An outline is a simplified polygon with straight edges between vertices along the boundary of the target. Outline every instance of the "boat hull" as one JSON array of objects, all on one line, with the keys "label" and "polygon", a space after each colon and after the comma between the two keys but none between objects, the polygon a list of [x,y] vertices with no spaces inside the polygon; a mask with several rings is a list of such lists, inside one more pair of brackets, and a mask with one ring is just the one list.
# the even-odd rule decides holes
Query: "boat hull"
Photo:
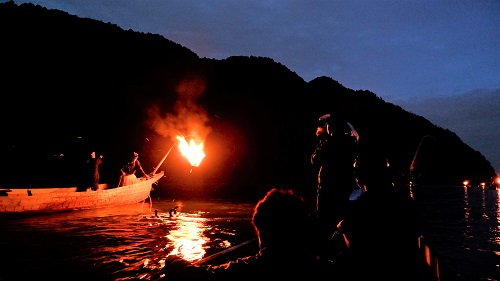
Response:
[{"label": "boat hull", "polygon": [[145,200],[150,196],[150,192],[153,184],[163,177],[163,171],[153,175],[150,179],[140,178],[138,182],[130,185],[108,189],[100,189],[96,191],[89,189],[86,191],[77,191],[77,187],[63,188],[17,189],[7,190],[2,190],[2,196],[0,196],[0,213],[27,213],[52,212],[68,210],[87,209],[91,209],[118,206],[123,206],[128,204],[137,203]]}]

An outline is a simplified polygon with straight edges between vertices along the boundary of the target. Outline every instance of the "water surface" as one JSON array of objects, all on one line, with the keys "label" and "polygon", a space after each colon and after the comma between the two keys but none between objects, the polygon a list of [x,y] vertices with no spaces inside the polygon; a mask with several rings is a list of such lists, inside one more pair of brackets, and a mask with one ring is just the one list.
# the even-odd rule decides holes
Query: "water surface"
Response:
[{"label": "water surface", "polygon": [[[225,249],[245,242],[256,237],[250,221],[254,204],[216,200],[186,200],[156,199],[152,205],[140,203],[121,207],[92,210],[83,210],[41,215],[0,216],[0,281],[13,280],[153,280],[160,273],[165,257],[171,254],[178,254],[193,262]],[[423,235],[432,248],[445,260],[450,267],[467,281],[500,281],[500,208],[499,191],[474,187],[436,187],[420,186],[413,191],[422,223]],[[170,217],[169,210],[178,205],[178,216]]]}]

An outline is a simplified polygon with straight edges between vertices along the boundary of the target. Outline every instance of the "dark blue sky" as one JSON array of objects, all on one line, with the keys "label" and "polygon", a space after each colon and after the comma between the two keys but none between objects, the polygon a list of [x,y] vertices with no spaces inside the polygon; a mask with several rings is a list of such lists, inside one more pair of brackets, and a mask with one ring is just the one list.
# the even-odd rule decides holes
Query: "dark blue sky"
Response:
[{"label": "dark blue sky", "polygon": [[386,101],[399,105],[409,111],[422,116],[439,126],[455,132],[464,142],[485,155],[500,176],[500,154],[498,147],[500,136],[500,38],[500,0],[453,1],[449,0],[345,0],[341,1],[291,0],[274,1],[270,0],[237,1],[231,0],[202,1],[198,0],[41,0],[23,1],[15,0],[17,4],[29,2],[51,9],[61,10],[80,17],[95,19],[115,24],[126,30],[159,34],[190,49],[201,57],[224,59],[230,56],[257,56],[268,57],[284,65],[308,81],[320,76],[329,76],[350,89],[372,91]]}]

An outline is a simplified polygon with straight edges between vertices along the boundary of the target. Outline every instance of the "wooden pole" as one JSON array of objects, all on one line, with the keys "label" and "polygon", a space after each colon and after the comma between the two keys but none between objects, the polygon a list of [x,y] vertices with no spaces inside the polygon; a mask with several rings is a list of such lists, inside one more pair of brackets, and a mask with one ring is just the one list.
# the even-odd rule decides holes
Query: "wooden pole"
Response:
[{"label": "wooden pole", "polygon": [[204,258],[193,263],[193,265],[200,265],[205,263],[218,257],[229,253],[237,249],[254,242],[258,241],[258,238],[256,237],[253,238],[237,245],[231,247],[219,252],[213,254]]},{"label": "wooden pole", "polygon": [[154,169],[152,173],[154,175],[166,159],[170,153],[171,151],[178,142],[179,144],[179,141],[177,140],[168,151],[166,154],[159,163]]}]

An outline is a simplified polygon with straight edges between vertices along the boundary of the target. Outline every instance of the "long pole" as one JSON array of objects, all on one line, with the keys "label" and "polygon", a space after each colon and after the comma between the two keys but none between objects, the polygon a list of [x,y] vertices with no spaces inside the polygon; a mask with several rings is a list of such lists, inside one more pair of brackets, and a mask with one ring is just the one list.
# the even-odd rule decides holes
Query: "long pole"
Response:
[{"label": "long pole", "polygon": [[425,135],[421,140],[418,146],[417,150],[411,163],[408,178],[409,176],[408,183],[409,192],[412,199],[413,197],[413,189],[415,185],[418,178],[422,175],[429,164],[431,158],[436,144],[436,140],[433,136],[429,135]]},{"label": "long pole", "polygon": [[166,154],[159,163],[154,169],[152,173],[153,174],[155,174],[159,168],[163,163],[166,159],[170,153],[171,151],[174,147],[179,141],[176,141],[168,151]]},{"label": "long pole", "polygon": [[[259,238],[255,237],[251,239],[231,247],[224,250],[220,252],[218,252],[204,258],[193,263],[195,265],[200,265],[205,263],[209,261],[222,255],[228,254],[229,253],[237,249],[254,242],[258,241],[258,239]],[[258,250],[258,248],[255,249]]]}]

